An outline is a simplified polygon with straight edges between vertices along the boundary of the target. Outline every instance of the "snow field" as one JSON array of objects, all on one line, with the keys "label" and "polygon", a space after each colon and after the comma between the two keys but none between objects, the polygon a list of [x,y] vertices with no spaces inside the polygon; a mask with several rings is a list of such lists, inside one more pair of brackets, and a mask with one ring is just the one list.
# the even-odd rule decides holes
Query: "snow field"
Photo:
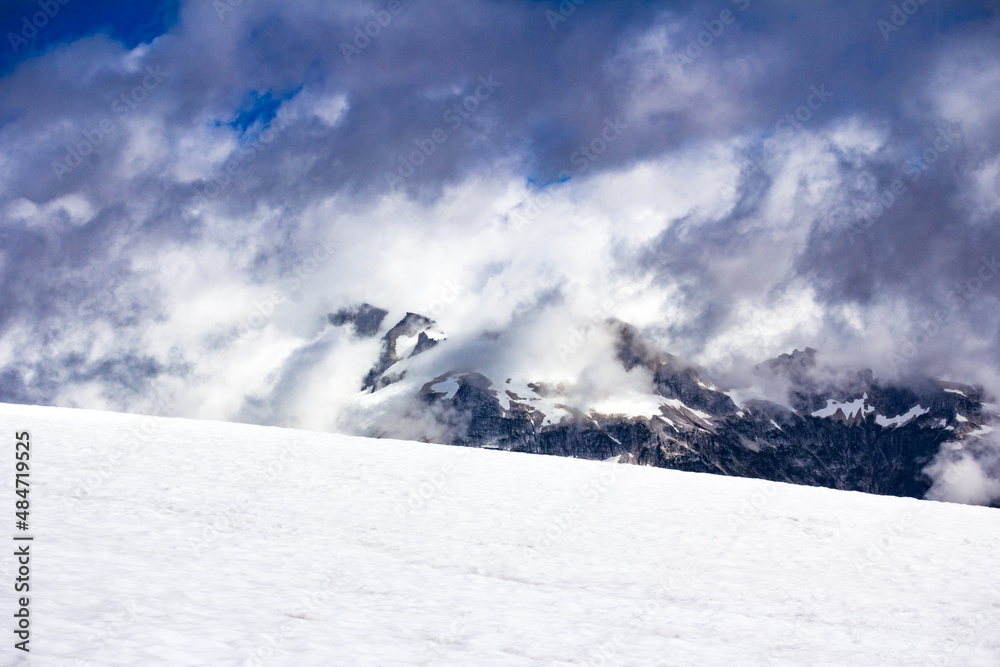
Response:
[{"label": "snow field", "polygon": [[[2,665],[1000,665],[1000,572],[994,565],[1000,544],[997,510],[607,463],[227,424],[0,404],[0,418],[11,452],[2,466],[13,523],[13,432],[28,429],[32,437],[32,654],[29,662],[7,642],[0,656]],[[4,582],[12,581],[13,548],[0,561]],[[11,585],[4,583],[6,610],[14,606]]]}]

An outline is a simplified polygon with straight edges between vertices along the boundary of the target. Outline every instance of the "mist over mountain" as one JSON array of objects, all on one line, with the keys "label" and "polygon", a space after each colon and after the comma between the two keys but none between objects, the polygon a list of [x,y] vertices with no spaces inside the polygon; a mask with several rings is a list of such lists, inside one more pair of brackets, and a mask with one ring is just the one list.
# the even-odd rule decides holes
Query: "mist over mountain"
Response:
[{"label": "mist over mountain", "polygon": [[[994,428],[1000,409],[983,388],[926,377],[877,378],[872,371],[831,367],[815,349],[797,350],[757,365],[745,379],[715,380],[706,369],[658,349],[633,326],[612,318],[591,324],[577,344],[592,343],[576,382],[559,381],[553,376],[521,374],[525,365],[498,334],[477,342],[475,355],[467,354],[428,318],[412,312],[376,330],[365,328],[371,313],[386,313],[366,304],[331,316],[332,335],[379,339],[380,346],[354,400],[338,414],[335,430],[366,436],[428,441],[463,446],[576,457],[787,482],[872,493],[980,504],[1000,503],[1000,460]],[[489,348],[504,351],[487,366],[475,361],[490,357]],[[248,420],[269,423],[273,416],[247,414]],[[280,398],[272,394],[255,400],[268,405]],[[304,415],[290,411],[284,418],[293,421]]]}]

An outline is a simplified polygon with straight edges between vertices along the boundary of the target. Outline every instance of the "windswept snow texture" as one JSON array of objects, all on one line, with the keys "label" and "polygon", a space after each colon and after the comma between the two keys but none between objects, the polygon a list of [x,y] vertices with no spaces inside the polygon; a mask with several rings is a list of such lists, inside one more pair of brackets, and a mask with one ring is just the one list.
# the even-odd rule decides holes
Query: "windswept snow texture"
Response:
[{"label": "windswept snow texture", "polygon": [[[32,433],[32,665],[252,665],[313,666],[474,665],[1000,665],[1000,530],[997,510],[617,464],[396,441],[380,441],[235,424],[153,419],[96,412],[0,405],[0,429],[12,446],[15,429]],[[12,548],[2,558],[4,582],[13,580]],[[2,664],[21,664],[7,637]],[[11,490],[12,456],[6,456],[4,484]],[[5,582],[5,609],[13,609],[11,587]]]}]

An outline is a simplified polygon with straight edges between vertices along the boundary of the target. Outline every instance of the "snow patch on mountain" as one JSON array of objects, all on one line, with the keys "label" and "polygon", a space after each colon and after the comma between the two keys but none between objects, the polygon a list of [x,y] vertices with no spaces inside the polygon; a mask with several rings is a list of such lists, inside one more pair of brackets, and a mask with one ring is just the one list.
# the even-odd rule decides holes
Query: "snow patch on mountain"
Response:
[{"label": "snow patch on mountain", "polygon": [[429,386],[436,392],[442,392],[445,398],[449,400],[454,398],[460,387],[458,380],[460,378],[456,375],[451,375],[438,382],[432,382]]},{"label": "snow patch on mountain", "polygon": [[866,392],[861,398],[848,402],[839,402],[832,399],[827,399],[827,406],[811,413],[813,417],[826,418],[833,417],[840,409],[849,420],[857,414],[866,415],[874,412],[874,408],[868,405],[868,395]]},{"label": "snow patch on mountain", "polygon": [[876,416],[876,423],[883,427],[888,428],[890,427],[895,428],[903,425],[922,415],[927,414],[930,410],[919,405],[918,404],[905,413],[892,418],[886,417],[880,414]]}]

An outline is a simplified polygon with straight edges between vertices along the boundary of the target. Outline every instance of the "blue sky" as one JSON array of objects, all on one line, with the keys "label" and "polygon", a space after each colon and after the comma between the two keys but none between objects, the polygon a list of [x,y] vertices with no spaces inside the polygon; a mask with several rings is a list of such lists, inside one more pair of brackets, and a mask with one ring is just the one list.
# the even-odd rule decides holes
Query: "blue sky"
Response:
[{"label": "blue sky", "polygon": [[[7,73],[19,63],[59,46],[96,33],[105,34],[129,47],[150,41],[170,29],[177,21],[180,2],[176,0],[160,2],[129,2],[125,0],[71,0],[62,5],[58,0],[42,5],[36,0],[10,0],[0,7],[0,28],[5,36],[3,48],[0,52],[0,73]],[[26,44],[10,38],[11,33],[23,39],[32,33],[30,28],[26,30],[24,20],[34,21],[36,15],[45,9],[50,16],[36,22],[45,24]]]}]

